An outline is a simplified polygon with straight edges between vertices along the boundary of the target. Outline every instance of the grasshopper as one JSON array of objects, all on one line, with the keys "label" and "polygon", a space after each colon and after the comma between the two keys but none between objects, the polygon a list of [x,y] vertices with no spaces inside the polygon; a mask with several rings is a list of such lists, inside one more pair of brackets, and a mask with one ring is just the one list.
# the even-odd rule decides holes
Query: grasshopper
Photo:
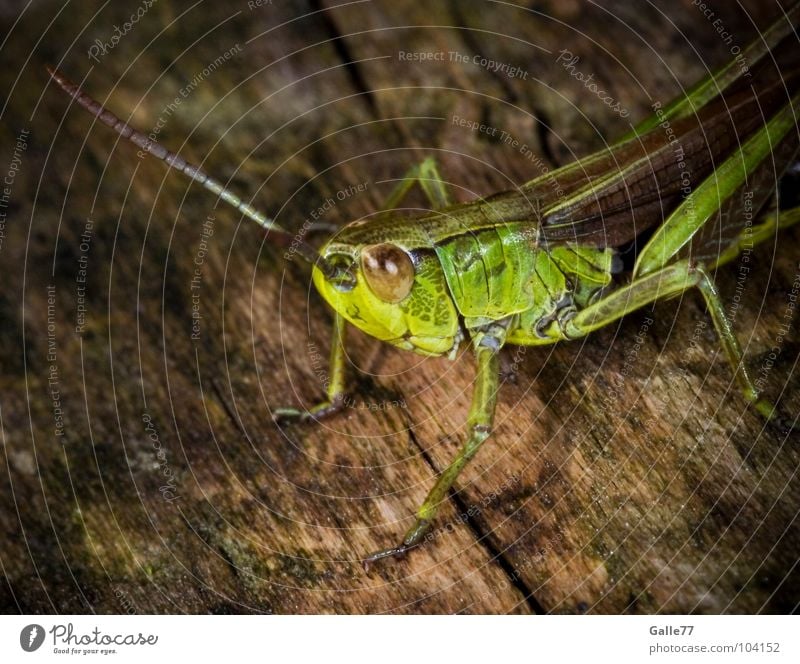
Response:
[{"label": "grasshopper", "polygon": [[[464,444],[430,491],[400,544],[367,556],[365,564],[407,552],[422,541],[455,480],[491,434],[500,383],[500,350],[507,344],[537,346],[580,338],[646,305],[696,289],[701,293],[744,398],[767,419],[776,414],[773,405],[759,395],[743,362],[742,353],[711,274],[716,268],[734,259],[743,246],[753,246],[800,220],[800,208],[780,211],[775,203],[776,181],[797,160],[800,75],[796,26],[800,5],[796,5],[736,59],[666,106],[654,105],[654,113],[613,145],[512,190],[455,205],[434,160],[427,159],[409,171],[391,194],[381,216],[348,224],[317,250],[300,235],[294,235],[195,166],[119,119],[60,73],[49,69],[52,79],[80,105],[119,134],[197,182],[268,231],[292,239],[291,252],[311,265],[313,284],[335,313],[326,399],[307,411],[283,407],[273,413],[278,419],[318,419],[339,410],[346,398],[345,346],[348,323],[393,346],[427,355],[454,357],[463,343],[472,346],[477,370]],[[408,192],[418,184],[432,205],[430,212],[411,217],[395,211]],[[745,224],[746,209],[759,213],[758,224]]]}]

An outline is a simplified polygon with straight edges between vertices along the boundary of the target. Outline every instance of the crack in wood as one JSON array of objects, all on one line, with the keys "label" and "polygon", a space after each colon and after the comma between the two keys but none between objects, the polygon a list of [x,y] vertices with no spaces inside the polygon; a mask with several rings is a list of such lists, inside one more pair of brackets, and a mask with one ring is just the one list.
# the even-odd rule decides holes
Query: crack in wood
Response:
[{"label": "crack in wood", "polygon": [[348,76],[352,84],[359,94],[359,98],[363,99],[374,117],[379,117],[378,107],[374,92],[368,84],[358,63],[351,53],[345,35],[339,29],[331,15],[331,9],[325,6],[323,0],[310,0],[309,4],[319,16],[321,22],[330,35],[332,46],[343,63]]},{"label": "crack in wood", "polygon": [[[536,129],[536,134],[542,154],[552,167],[561,166],[549,143],[549,138],[552,133],[550,117],[540,108],[532,107],[531,112],[534,117]],[[458,2],[451,2],[451,9],[454,19],[454,26],[458,26],[458,33],[466,48],[475,55],[483,52],[478,41],[466,21],[462,10]],[[519,95],[507,76],[501,74],[497,71],[487,69],[487,74],[493,78],[502,89],[508,101],[515,106],[519,106],[521,101]]]},{"label": "crack in wood", "polygon": [[[469,514],[470,508],[456,490],[452,489],[448,493],[448,497],[452,500],[459,514],[464,515],[464,521],[470,529],[476,541],[486,552],[489,556],[491,561],[498,565],[508,579],[511,586],[521,593],[527,606],[536,614],[547,614],[546,610],[536,598],[532,590],[515,571],[513,564],[504,551],[496,546],[489,537],[490,533],[485,531],[480,525],[477,518]],[[413,430],[413,422],[407,422],[407,427],[412,444],[419,450],[421,456],[428,466],[438,475],[442,472],[437,467],[432,458],[419,442]]]}]

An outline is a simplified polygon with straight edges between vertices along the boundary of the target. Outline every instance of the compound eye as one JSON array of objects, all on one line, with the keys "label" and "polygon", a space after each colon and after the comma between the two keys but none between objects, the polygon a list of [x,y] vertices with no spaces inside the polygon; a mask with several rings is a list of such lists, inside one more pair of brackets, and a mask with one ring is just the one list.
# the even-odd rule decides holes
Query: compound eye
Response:
[{"label": "compound eye", "polygon": [[388,303],[397,303],[404,299],[410,292],[413,285],[415,272],[413,262],[406,252],[393,244],[383,244],[371,245],[363,248],[361,254],[362,269],[368,286],[377,297]]}]

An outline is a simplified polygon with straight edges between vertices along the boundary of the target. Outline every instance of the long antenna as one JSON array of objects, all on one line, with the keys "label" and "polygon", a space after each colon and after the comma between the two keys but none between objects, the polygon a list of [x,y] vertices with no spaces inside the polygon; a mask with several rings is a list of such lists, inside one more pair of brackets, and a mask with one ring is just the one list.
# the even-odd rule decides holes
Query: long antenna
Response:
[{"label": "long antenna", "polygon": [[237,210],[269,231],[276,232],[292,239],[292,248],[308,263],[319,268],[328,279],[344,277],[343,271],[330,263],[312,247],[300,238],[291,233],[263,214],[203,171],[199,167],[188,162],[176,153],[169,150],[140,131],[123,121],[71,81],[59,71],[48,66],[46,68],[51,78],[82,107],[104,124],[110,127],[122,137],[132,142],[142,149],[200,184]]}]

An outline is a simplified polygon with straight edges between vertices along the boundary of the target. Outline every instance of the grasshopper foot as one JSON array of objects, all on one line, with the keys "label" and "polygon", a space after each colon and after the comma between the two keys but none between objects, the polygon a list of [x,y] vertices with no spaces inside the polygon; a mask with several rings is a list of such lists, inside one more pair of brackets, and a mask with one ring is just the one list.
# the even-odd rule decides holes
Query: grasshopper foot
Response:
[{"label": "grasshopper foot", "polygon": [[364,569],[367,574],[370,570],[371,565],[379,560],[387,558],[402,558],[412,547],[402,544],[398,546],[385,549],[372,553],[364,559],[362,563]]},{"label": "grasshopper foot", "polygon": [[304,422],[311,420],[317,421],[334,414],[340,410],[346,401],[343,395],[335,399],[322,402],[307,410],[288,407],[275,408],[272,412],[272,418],[275,423]]},{"label": "grasshopper foot", "polygon": [[432,520],[417,518],[414,525],[406,534],[401,544],[395,547],[392,547],[375,552],[366,557],[363,562],[364,571],[369,572],[370,566],[377,561],[387,558],[394,558],[398,559],[404,557],[407,552],[420,545],[423,538],[431,526]]}]

